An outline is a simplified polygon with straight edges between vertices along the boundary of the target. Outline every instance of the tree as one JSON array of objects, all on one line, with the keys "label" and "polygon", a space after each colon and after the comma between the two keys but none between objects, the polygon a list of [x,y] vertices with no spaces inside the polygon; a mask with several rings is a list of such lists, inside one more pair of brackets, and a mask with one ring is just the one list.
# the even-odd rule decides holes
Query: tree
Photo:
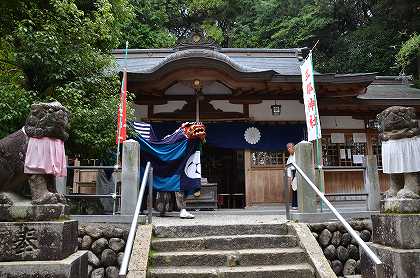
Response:
[{"label": "tree", "polygon": [[[414,33],[410,39],[403,43],[399,51],[396,56],[397,63],[403,72],[407,71],[413,73],[417,75],[417,79],[420,79],[420,35]],[[417,62],[416,68],[412,62],[416,60]],[[411,66],[411,68],[408,67]]]},{"label": "tree", "polygon": [[[1,89],[2,105],[5,115],[10,115],[14,120],[8,124],[8,129],[17,129],[23,125],[24,118],[32,101],[59,101],[72,112],[70,138],[67,147],[70,154],[79,154],[85,157],[96,157],[115,144],[115,117],[117,109],[119,85],[115,61],[111,54],[111,50],[118,45],[121,36],[120,29],[131,16],[131,7],[125,0],[113,0],[83,1],[69,0],[65,1],[53,0],[36,1],[22,0],[2,8],[7,9],[10,15],[7,28],[2,29],[6,41],[2,46],[2,52],[9,55],[2,55],[3,67],[14,67],[19,73],[15,79],[8,77],[2,80]],[[10,94],[13,90],[24,97],[22,101],[9,105],[17,95]],[[26,112],[13,116],[14,110]]]},{"label": "tree", "polygon": [[177,37],[169,31],[167,26],[169,25],[169,16],[166,10],[165,1],[158,1],[154,0],[150,1],[138,0],[130,0],[130,2],[133,7],[134,18],[126,23],[123,27],[121,37],[119,48],[125,48],[125,41],[129,41],[129,48],[160,48],[174,46]]},{"label": "tree", "polygon": [[67,145],[70,153],[86,156],[98,156],[115,143],[115,113],[118,101],[119,81],[115,60],[111,54],[112,49],[118,47],[123,48],[127,39],[131,48],[150,48],[173,47],[178,39],[188,36],[194,29],[200,28],[222,47],[233,47],[282,48],[312,46],[319,39],[319,43],[314,53],[316,69],[322,72],[378,72],[384,75],[397,75],[402,68],[407,74],[419,74],[419,68],[415,66],[414,59],[419,63],[418,53],[420,22],[418,1],[404,0],[399,1],[383,0],[151,0],[17,0],[0,2],[0,34],[2,38],[0,45],[0,137],[23,126],[31,102],[58,100],[72,111],[71,138]]}]

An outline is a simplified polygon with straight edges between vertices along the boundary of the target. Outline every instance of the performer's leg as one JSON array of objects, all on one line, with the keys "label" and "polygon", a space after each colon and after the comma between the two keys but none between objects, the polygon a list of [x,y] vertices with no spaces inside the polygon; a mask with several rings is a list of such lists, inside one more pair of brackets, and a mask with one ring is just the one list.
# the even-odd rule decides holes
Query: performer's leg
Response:
[{"label": "performer's leg", "polygon": [[194,218],[194,215],[186,211],[186,205],[185,201],[184,194],[183,192],[175,192],[175,195],[178,208],[179,206],[180,212],[180,218]]},{"label": "performer's leg", "polygon": [[297,194],[297,190],[295,191],[296,190],[292,190],[292,208],[297,208],[298,206]]},{"label": "performer's leg", "polygon": [[157,210],[160,212],[160,216],[164,216],[165,214],[168,210],[169,204],[170,192],[159,192],[157,193],[156,206]]},{"label": "performer's leg", "polygon": [[175,192],[176,201],[177,205],[180,210],[183,209],[185,209],[186,205],[185,203],[184,194],[180,192]]}]

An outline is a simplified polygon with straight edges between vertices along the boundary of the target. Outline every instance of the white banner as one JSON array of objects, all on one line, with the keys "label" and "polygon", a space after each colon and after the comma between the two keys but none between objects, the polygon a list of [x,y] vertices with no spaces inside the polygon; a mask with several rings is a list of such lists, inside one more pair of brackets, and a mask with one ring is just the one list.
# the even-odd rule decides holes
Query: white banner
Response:
[{"label": "white banner", "polygon": [[321,130],[318,111],[316,97],[314,81],[313,73],[312,58],[312,53],[310,53],[305,61],[303,65],[300,66],[301,70],[302,77],[303,95],[304,103],[305,107],[306,121],[308,133],[308,141],[312,141],[321,138]]}]

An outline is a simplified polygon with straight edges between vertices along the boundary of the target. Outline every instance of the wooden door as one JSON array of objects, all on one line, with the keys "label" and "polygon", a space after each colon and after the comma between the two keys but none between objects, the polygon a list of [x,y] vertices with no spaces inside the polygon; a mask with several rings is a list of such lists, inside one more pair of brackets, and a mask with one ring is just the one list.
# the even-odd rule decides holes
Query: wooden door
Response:
[{"label": "wooden door", "polygon": [[246,150],[244,159],[245,167],[245,177],[246,199],[246,206],[248,207],[258,205],[266,205],[279,204],[283,202],[283,193],[284,187],[283,183],[284,163],[284,154],[282,158],[281,157],[282,163],[274,164],[267,166],[257,166],[253,165],[251,156],[252,154],[250,150]]}]

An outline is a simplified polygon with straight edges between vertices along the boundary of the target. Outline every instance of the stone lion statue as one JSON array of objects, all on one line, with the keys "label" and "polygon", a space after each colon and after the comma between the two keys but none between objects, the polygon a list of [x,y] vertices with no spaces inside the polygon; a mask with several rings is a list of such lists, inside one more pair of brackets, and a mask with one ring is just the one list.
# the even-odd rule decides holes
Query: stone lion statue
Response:
[{"label": "stone lion statue", "polygon": [[381,132],[380,137],[382,141],[382,156],[383,172],[391,175],[390,189],[387,193],[387,197],[392,197],[418,199],[419,197],[420,148],[420,130],[416,117],[416,113],[415,109],[411,107],[394,106],[386,109],[377,115],[377,119],[380,124],[379,131]]},{"label": "stone lion statue", "polygon": [[31,105],[31,111],[23,128],[8,136],[0,140],[0,204],[5,204],[12,205],[16,202],[25,201],[24,194],[30,193],[33,204],[46,204],[65,203],[65,198],[60,194],[56,193],[54,176],[64,176],[66,173],[66,166],[64,150],[64,141],[68,139],[69,115],[69,111],[57,101],[50,103],[39,103]]}]

